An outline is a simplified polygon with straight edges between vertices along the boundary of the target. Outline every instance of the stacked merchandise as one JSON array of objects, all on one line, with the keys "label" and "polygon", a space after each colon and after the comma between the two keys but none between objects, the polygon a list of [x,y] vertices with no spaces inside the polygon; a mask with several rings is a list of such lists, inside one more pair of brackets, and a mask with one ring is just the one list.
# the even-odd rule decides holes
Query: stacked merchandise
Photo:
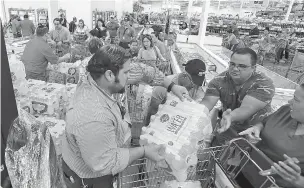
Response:
[{"label": "stacked merchandise", "polygon": [[54,83],[67,84],[65,83],[77,84],[79,80],[79,67],[83,61],[79,60],[74,63],[67,63],[63,62],[58,64],[52,65],[50,63],[48,67],[49,71],[49,75],[48,82]]},{"label": "stacked merchandise", "polygon": [[[25,71],[23,63],[20,60],[19,62],[13,54],[9,60],[10,64],[10,68],[12,77],[15,94],[17,105],[19,110],[26,110],[30,114],[36,117],[41,122],[45,124],[49,131],[53,139],[55,144],[56,152],[59,156],[61,153],[61,140],[64,135],[65,123],[65,115],[71,99],[76,89],[77,84],[68,83],[67,85],[55,83],[48,83],[43,81],[35,80],[25,80]],[[69,67],[63,66],[58,69],[63,72],[68,72]]]},{"label": "stacked merchandise", "polygon": [[[151,117],[151,121],[148,127],[142,127],[142,134],[140,137],[140,143],[144,145],[153,143],[166,146],[165,151],[163,152],[166,162],[169,166],[169,168],[164,170],[168,173],[171,174],[180,182],[184,182],[189,178],[187,173],[190,167],[196,166],[198,161],[197,154],[198,149],[204,147],[197,144],[201,141],[208,141],[212,133],[212,127],[208,109],[204,106],[193,101],[186,101],[182,102],[173,95],[169,94],[166,102],[164,105],[160,105],[158,113],[154,116]],[[153,172],[158,165],[164,166],[164,164],[155,164],[150,161],[147,165],[147,172]],[[150,177],[147,179],[155,179],[155,177]]]}]

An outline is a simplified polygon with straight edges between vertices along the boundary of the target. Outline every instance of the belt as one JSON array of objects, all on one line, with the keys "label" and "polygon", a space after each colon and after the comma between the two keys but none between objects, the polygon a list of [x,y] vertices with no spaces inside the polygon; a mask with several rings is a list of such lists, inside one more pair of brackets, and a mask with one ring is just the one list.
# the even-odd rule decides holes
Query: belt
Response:
[{"label": "belt", "polygon": [[72,170],[70,168],[65,162],[66,161],[62,160],[62,167],[64,179],[66,183],[67,188],[82,188],[101,187],[101,184],[103,188],[113,188],[113,184],[114,176],[112,175],[107,175],[95,178],[81,178]]}]

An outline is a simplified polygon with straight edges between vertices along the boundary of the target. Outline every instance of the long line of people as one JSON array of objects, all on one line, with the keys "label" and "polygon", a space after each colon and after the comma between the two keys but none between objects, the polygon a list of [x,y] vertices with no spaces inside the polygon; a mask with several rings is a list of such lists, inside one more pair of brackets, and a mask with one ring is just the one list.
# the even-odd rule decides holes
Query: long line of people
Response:
[{"label": "long line of people", "polygon": [[[147,83],[159,82],[153,85],[166,86],[166,89],[158,87],[152,92],[154,101],[149,108],[149,115],[154,114],[158,107],[166,98],[166,91],[173,91],[182,98],[186,94],[205,105],[214,117],[221,119],[219,132],[213,140],[212,145],[220,145],[240,135],[248,135],[262,141],[257,145],[273,162],[272,170],[279,185],[286,187],[304,187],[303,165],[304,161],[304,149],[302,145],[304,136],[303,126],[304,98],[304,85],[299,86],[295,92],[294,99],[271,115],[271,103],[275,89],[272,81],[267,76],[256,71],[256,66],[258,59],[256,52],[249,48],[236,48],[231,57],[228,70],[222,73],[209,82],[208,87],[205,93],[197,88],[204,83],[204,75],[206,71],[205,63],[199,60],[190,61],[185,65],[187,73],[176,75],[170,78],[159,72],[159,75],[150,78],[146,78],[150,73],[143,74],[137,71],[149,71],[149,66],[129,61],[131,56],[146,60],[165,59],[161,52],[162,42],[153,32],[140,36],[141,41],[136,40],[137,36],[134,30],[129,23],[129,18],[125,16],[120,27],[112,23],[111,32],[106,28],[106,24],[100,19],[93,30],[84,29],[84,22],[79,20],[78,26],[74,32],[78,29],[88,36],[89,48],[93,48],[95,43],[95,50],[91,50],[93,55],[88,58],[88,78],[76,93],[74,109],[68,112],[67,125],[63,156],[64,162],[63,170],[67,177],[65,180],[69,187],[75,187],[68,177],[75,178],[78,188],[83,184],[92,185],[96,184],[90,180],[95,179],[98,185],[106,182],[110,185],[115,174],[120,172],[135,160],[144,156],[156,160],[164,160],[156,154],[161,148],[153,146],[130,148],[126,148],[124,144],[129,132],[128,126],[121,118],[121,109],[114,101],[110,95],[116,93],[122,93],[125,85],[137,83],[141,79],[146,79]],[[48,43],[58,45],[70,40],[70,34],[67,29],[62,29],[62,18],[54,19],[55,30],[50,32],[51,37],[47,38],[47,29],[41,26],[36,29],[36,37],[27,44],[22,59],[25,65],[27,78],[46,80],[46,62],[57,63],[63,61],[69,54],[60,59],[52,52]],[[118,127],[117,133],[112,129],[99,129],[100,133],[92,135],[92,130],[96,130],[96,126],[102,125]],[[105,110],[93,101],[102,101],[107,105],[116,105],[111,111]],[[219,100],[223,105],[223,113],[219,113],[213,108]],[[114,39],[116,45],[109,45],[111,37],[117,27],[117,34]],[[251,166],[247,166],[242,172],[248,180],[248,174],[252,175],[252,170],[247,171]],[[99,110],[100,116],[92,117],[92,109]],[[110,116],[117,117],[115,121],[99,119]],[[117,45],[129,50],[130,54],[125,55],[125,51]],[[141,50],[137,51],[139,43],[144,44]],[[82,112],[82,118],[77,116],[78,112]],[[88,92],[92,98],[86,97]],[[99,147],[101,142],[105,148]],[[143,76],[138,80],[137,75]],[[143,65],[145,68],[136,68]],[[111,153],[106,152],[106,147]]]}]

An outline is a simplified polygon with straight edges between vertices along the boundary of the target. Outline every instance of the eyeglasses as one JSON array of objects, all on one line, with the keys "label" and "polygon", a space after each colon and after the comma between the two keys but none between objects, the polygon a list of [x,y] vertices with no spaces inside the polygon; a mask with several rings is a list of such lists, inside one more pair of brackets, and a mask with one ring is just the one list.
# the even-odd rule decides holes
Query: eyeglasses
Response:
[{"label": "eyeglasses", "polygon": [[240,70],[244,70],[250,67],[253,67],[251,66],[250,66],[242,64],[237,64],[233,62],[229,62],[229,68],[235,68],[235,67]]}]

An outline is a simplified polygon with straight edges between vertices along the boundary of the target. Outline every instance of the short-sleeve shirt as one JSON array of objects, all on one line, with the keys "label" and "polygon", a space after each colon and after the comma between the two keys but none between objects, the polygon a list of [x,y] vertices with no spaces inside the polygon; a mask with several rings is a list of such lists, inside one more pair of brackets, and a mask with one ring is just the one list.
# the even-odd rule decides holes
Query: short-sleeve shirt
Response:
[{"label": "short-sleeve shirt", "polygon": [[[291,117],[290,110],[290,105],[284,105],[279,109],[275,112],[266,118],[265,118],[263,122],[264,126],[263,130],[261,132],[261,137],[262,141],[257,144],[257,147],[267,155],[272,161],[276,162],[285,160],[283,156],[285,154],[291,157],[295,157],[300,161],[299,165],[302,171],[302,176],[304,172],[304,145],[303,147],[304,139],[304,135],[295,135],[296,129],[297,131],[298,122]],[[286,187],[290,187],[280,178],[276,182],[281,185],[278,186]]]},{"label": "short-sleeve shirt", "polygon": [[25,70],[28,72],[40,74],[46,73],[45,72],[49,61],[52,65],[53,64],[57,63],[58,59],[58,58],[53,52],[53,51],[47,42],[45,41],[40,37],[35,37],[26,44],[21,60],[24,64],[25,66]]},{"label": "short-sleeve shirt", "polygon": [[34,34],[35,32],[35,27],[32,21],[28,19],[26,19],[20,22],[20,23],[22,31],[22,35],[23,37],[28,36],[30,36]]},{"label": "short-sleeve shirt", "polygon": [[244,130],[249,126],[262,121],[267,115],[267,113],[271,112],[271,102],[275,92],[275,88],[272,80],[266,76],[262,73],[258,72],[254,72],[252,76],[248,79],[238,91],[236,90],[235,85],[227,70],[210,81],[207,88],[205,96],[214,96],[219,97],[221,102],[223,106],[224,111],[228,109],[233,110],[240,107],[244,98],[248,95],[257,99],[268,104],[264,108],[260,110],[250,118],[243,122],[235,122],[235,125],[239,125],[240,131]]},{"label": "short-sleeve shirt", "polygon": [[125,42],[129,43],[132,39],[134,36],[135,38],[135,32],[134,28],[130,27],[126,27],[122,26],[120,28],[119,26],[118,32],[118,36],[120,40],[120,42]]},{"label": "short-sleeve shirt", "polygon": [[70,34],[69,30],[65,27],[61,27],[63,28],[60,30],[56,30],[56,29],[51,31],[50,34],[51,39],[55,41],[56,42],[65,41],[70,39]]}]

